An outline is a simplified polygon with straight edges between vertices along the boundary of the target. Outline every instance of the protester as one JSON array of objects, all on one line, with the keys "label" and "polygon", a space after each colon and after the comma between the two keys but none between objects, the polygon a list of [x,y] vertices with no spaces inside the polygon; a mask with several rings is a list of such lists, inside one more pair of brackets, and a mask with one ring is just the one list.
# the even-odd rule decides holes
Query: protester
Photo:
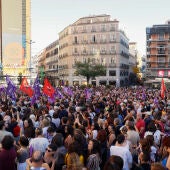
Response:
[{"label": "protester", "polygon": [[[35,168],[57,170],[62,170],[62,168],[71,169],[80,169],[84,168],[100,170],[112,168],[127,170],[134,170],[134,168],[149,169],[153,167],[153,163],[161,162],[164,167],[169,168],[169,153],[170,111],[167,107],[166,100],[162,99],[159,90],[149,89],[142,87],[133,88],[129,87],[117,87],[111,86],[107,87],[102,85],[97,87],[88,87],[80,86],[68,87],[62,86],[54,88],[50,84],[46,79],[42,92],[38,82],[32,89],[27,82],[29,93],[26,92],[22,84],[22,88],[14,90],[11,87],[11,93],[13,97],[7,93],[7,97],[0,93],[0,141],[2,145],[4,139],[9,135],[15,138],[16,143],[17,157],[15,165],[18,165],[18,169],[25,169],[25,160],[29,164],[31,169]],[[1,157],[6,158],[1,153],[2,151],[11,152],[15,151],[12,144],[9,150],[2,149],[0,153]],[[13,163],[14,156],[8,161]],[[52,91],[48,90],[47,85]],[[30,92],[34,89],[34,93]],[[169,90],[166,91],[169,95]]]},{"label": "protester", "polygon": [[14,138],[9,135],[8,135],[4,136],[4,137],[1,142],[2,146],[1,150],[0,151],[0,169],[3,170],[16,170],[15,160],[17,155],[14,147]]}]

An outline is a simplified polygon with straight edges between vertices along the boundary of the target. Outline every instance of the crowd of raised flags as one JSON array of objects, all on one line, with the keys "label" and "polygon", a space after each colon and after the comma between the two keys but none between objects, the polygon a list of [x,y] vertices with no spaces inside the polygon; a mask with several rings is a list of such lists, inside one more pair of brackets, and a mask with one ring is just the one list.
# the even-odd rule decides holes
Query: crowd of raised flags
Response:
[{"label": "crowd of raised flags", "polygon": [[[68,86],[62,86],[62,88],[57,87],[53,87],[50,82],[47,78],[44,78],[44,83],[42,88],[41,89],[39,77],[37,76],[34,82],[33,86],[29,85],[29,84],[26,77],[23,77],[19,89],[16,86],[12,81],[8,75],[6,77],[6,82],[7,86],[0,86],[0,95],[4,94],[9,97],[14,101],[16,100],[16,96],[17,90],[19,90],[26,94],[30,97],[32,106],[41,95],[45,95],[48,99],[48,102],[51,103],[55,102],[55,99],[58,98],[60,99],[64,97],[64,95],[73,96],[74,94],[74,92],[72,88]],[[165,97],[166,87],[163,79],[162,78],[160,93],[161,98],[164,99]],[[92,95],[92,89],[90,88],[85,88],[84,90],[84,94],[86,98],[86,99],[90,99]],[[142,88],[142,100],[145,100],[146,98],[146,89],[144,88]],[[158,103],[158,99],[156,96],[154,99],[154,104]],[[137,90],[136,96],[138,99],[138,92]]]},{"label": "crowd of raised flags", "polygon": [[[71,87],[67,86],[62,86],[62,88],[57,87],[53,87],[50,82],[47,78],[44,78],[44,83],[42,89],[41,87],[39,77],[37,76],[33,84],[33,86],[29,85],[29,84],[26,77],[23,77],[19,88],[14,84],[8,75],[6,77],[6,87],[2,85],[1,87],[0,85],[0,95],[5,95],[9,97],[14,101],[16,100],[16,94],[18,90],[22,91],[23,93],[28,95],[30,97],[32,106],[41,95],[45,95],[48,99],[49,103],[51,103],[55,102],[55,99],[58,98],[60,99],[64,97],[64,95],[73,96],[74,92]],[[86,99],[89,99],[91,97],[92,93],[91,89],[89,88],[85,88],[84,91],[84,93],[86,97]]]}]

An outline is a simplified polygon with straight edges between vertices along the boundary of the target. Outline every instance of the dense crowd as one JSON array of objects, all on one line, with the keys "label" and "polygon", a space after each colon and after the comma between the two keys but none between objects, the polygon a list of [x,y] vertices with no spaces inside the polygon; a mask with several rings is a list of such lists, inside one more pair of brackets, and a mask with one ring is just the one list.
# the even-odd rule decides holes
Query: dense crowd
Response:
[{"label": "dense crowd", "polygon": [[0,153],[0,170],[68,170],[160,170],[170,169],[170,112],[170,100],[169,91],[166,92],[165,98],[161,98],[159,89],[147,89],[142,87],[130,88],[123,88],[109,87],[102,86],[89,88],[88,91],[90,95],[86,95],[83,88],[77,86],[71,88],[72,92],[71,95],[63,92],[61,97],[56,97],[54,101],[49,101],[45,95],[41,95],[35,103],[31,105],[31,98],[19,91],[18,90],[16,101],[5,95],[1,95],[0,100],[0,142],[1,146]]}]

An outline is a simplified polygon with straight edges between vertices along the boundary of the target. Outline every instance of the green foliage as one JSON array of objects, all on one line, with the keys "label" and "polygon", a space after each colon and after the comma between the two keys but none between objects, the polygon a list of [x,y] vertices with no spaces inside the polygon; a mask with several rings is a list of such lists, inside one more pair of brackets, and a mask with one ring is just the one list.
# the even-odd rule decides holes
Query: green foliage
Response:
[{"label": "green foliage", "polygon": [[42,67],[40,67],[40,83],[43,84],[45,75],[44,68]]},{"label": "green foliage", "polygon": [[104,66],[100,64],[93,63],[89,61],[85,63],[79,62],[78,61],[75,65],[76,70],[75,73],[77,75],[85,76],[87,80],[88,85],[89,83],[90,78],[95,78],[97,76],[102,76],[106,75],[106,70],[105,66]]},{"label": "green foliage", "polygon": [[17,80],[18,78],[18,84],[20,85],[21,84],[22,78],[23,77],[21,71],[18,75]]}]

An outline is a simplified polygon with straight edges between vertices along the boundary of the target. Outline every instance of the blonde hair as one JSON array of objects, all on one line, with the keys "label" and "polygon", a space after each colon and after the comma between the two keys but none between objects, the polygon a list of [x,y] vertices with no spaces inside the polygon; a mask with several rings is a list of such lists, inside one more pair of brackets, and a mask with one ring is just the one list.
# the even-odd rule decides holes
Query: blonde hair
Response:
[{"label": "blonde hair", "polygon": [[77,153],[73,152],[71,153],[69,153],[66,160],[67,170],[82,170],[83,165],[82,164],[80,161],[79,155]]},{"label": "blonde hair", "polygon": [[44,118],[42,122],[42,127],[48,127],[50,125],[50,121],[46,118]]}]

